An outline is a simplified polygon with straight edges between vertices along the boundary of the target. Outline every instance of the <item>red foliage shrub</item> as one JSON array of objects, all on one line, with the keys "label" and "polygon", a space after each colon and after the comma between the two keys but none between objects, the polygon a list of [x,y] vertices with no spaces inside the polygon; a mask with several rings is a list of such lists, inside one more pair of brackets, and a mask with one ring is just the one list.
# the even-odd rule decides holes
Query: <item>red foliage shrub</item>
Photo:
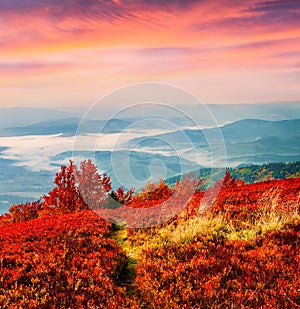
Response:
[{"label": "red foliage shrub", "polygon": [[[237,225],[247,222],[252,223],[259,218],[262,213],[273,211],[279,213],[296,212],[300,213],[300,206],[298,202],[300,189],[300,178],[292,178],[294,179],[276,180],[247,185],[232,185],[221,188],[217,198],[213,201],[212,205],[208,210],[209,213],[215,215],[223,214],[226,218],[231,220]],[[209,190],[213,190],[213,188],[208,190],[209,195]]]},{"label": "red foliage shrub", "polygon": [[10,216],[10,221],[14,223],[17,222],[23,221],[27,221],[38,217],[39,213],[43,208],[43,204],[39,201],[34,201],[36,202],[28,202],[24,204],[17,204],[13,205],[9,208]]},{"label": "red foliage shrub", "polygon": [[182,245],[166,245],[162,249],[145,251],[145,257],[138,264],[137,269],[136,286],[139,293],[144,302],[145,308],[279,308],[295,308],[300,306],[300,250],[299,246],[300,236],[300,224],[288,228],[286,232],[273,232],[252,241],[226,241],[217,235],[212,238],[204,237],[193,243]]},{"label": "red foliage shrub", "polygon": [[160,180],[159,184],[148,183],[145,189],[139,194],[133,197],[127,208],[121,208],[118,210],[121,215],[126,221],[129,226],[128,230],[129,234],[134,234],[140,230],[145,231],[145,229],[152,229],[153,226],[159,227],[165,225],[184,217],[186,218],[194,212],[191,207],[188,206],[195,193],[202,195],[198,190],[200,180],[191,176],[186,178],[181,179],[181,181],[176,183],[174,189],[170,189],[168,185],[164,181]]},{"label": "red foliage shrub", "polygon": [[5,214],[0,215],[0,226],[4,225],[9,224],[12,222],[11,214],[7,213],[3,213]]},{"label": "red foliage shrub", "polygon": [[143,203],[151,201],[151,202],[156,201],[160,201],[168,199],[172,194],[173,191],[169,188],[169,186],[164,182],[165,181],[161,179],[160,178],[159,183],[154,183],[148,182],[143,190],[132,198],[132,203],[131,207],[135,207],[135,203]]},{"label": "red foliage shrub", "polygon": [[128,304],[124,288],[116,285],[127,262],[127,258],[119,246],[109,236],[109,224],[90,211],[86,211],[75,214],[47,217],[30,221],[7,225],[0,227],[0,308],[7,308],[126,308]]}]

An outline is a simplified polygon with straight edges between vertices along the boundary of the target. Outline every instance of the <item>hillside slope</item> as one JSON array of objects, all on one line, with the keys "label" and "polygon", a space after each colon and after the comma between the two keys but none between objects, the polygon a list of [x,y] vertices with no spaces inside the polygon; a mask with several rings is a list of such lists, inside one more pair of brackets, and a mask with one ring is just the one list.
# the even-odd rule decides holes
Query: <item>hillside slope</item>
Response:
[{"label": "hillside slope", "polygon": [[[205,192],[196,192],[183,211],[167,222],[156,227],[141,229],[126,228],[108,223],[91,211],[85,211],[72,214],[47,216],[43,212],[38,219],[16,223],[4,223],[3,216],[0,225],[0,308],[7,308],[137,308],[147,309],[152,308],[274,308],[283,309],[298,308],[300,304],[300,216],[299,194],[300,190],[300,178],[264,182],[246,185],[231,178],[224,182],[220,181],[213,187]],[[162,199],[131,203],[130,208],[141,207],[150,208],[164,201]],[[220,191],[216,199],[214,194],[216,189]],[[211,206],[203,208],[203,202]]]}]

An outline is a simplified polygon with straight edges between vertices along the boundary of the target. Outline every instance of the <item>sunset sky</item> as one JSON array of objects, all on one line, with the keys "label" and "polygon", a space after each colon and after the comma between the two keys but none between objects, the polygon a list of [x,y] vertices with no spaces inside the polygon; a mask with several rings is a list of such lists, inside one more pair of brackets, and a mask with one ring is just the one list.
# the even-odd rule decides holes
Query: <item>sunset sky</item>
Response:
[{"label": "sunset sky", "polygon": [[300,99],[300,0],[251,1],[217,0],[136,0],[0,0],[0,106],[26,106],[54,108],[87,107],[100,97],[117,88],[128,84],[153,81],[175,84],[191,92],[207,103],[245,103],[283,101],[295,101]]}]

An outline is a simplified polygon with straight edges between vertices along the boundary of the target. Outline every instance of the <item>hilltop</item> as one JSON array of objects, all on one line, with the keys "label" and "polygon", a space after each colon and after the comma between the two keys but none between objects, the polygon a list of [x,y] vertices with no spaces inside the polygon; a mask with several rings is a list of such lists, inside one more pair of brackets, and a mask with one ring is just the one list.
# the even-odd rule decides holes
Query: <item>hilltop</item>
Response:
[{"label": "hilltop", "polygon": [[[58,204],[50,209],[38,202],[11,208],[10,214],[2,215],[0,230],[1,252],[0,277],[0,308],[24,307],[29,308],[218,308],[256,308],[260,307],[285,308],[296,308],[300,306],[299,291],[300,287],[299,258],[300,227],[299,202],[300,178],[267,181],[249,184],[233,178],[228,171],[225,177],[203,192],[200,183],[196,183],[191,196],[191,190],[185,190],[189,184],[195,185],[194,179],[187,179],[172,190],[163,180],[158,184],[148,184],[140,193],[133,195],[120,190],[114,191],[113,197],[124,205],[113,208],[88,210],[83,204],[71,210]],[[77,196],[58,193],[59,184],[45,199],[46,203],[55,196],[63,203]],[[108,212],[118,215],[127,221],[127,226],[122,222],[110,223],[100,217]],[[56,184],[64,172],[72,171],[72,165],[62,169],[62,173],[56,177]],[[159,216],[158,225],[149,225],[149,219]],[[165,211],[178,211],[171,216],[164,217]],[[135,228],[134,224],[142,220],[141,228]],[[101,181],[107,184],[107,179],[102,176]],[[137,218],[132,214],[145,214]],[[186,201],[182,208],[181,201]]]}]

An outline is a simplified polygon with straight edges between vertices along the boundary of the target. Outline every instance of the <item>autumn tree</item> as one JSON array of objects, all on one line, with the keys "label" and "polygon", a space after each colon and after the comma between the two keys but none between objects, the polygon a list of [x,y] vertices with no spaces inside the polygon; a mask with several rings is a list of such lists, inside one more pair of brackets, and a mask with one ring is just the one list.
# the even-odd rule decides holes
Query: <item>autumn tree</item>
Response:
[{"label": "autumn tree", "polygon": [[66,165],[61,166],[61,171],[57,173],[54,181],[55,187],[49,194],[48,196],[44,196],[44,204],[45,210],[52,211],[57,211],[63,213],[67,213],[74,212],[86,209],[86,206],[78,190],[76,183],[76,179],[75,174],[77,169],[72,160],[70,160],[70,166],[64,166]]},{"label": "autumn tree", "polygon": [[[52,211],[56,212],[67,213],[90,209],[94,209],[106,207],[109,195],[112,190],[110,177],[105,174],[100,174],[97,169],[97,166],[93,164],[90,159],[82,161],[79,168],[70,160],[70,166],[61,166],[61,171],[57,173],[54,182],[56,186],[49,194],[48,196],[44,196],[44,205],[45,209],[48,213]],[[118,197],[124,200],[129,199],[133,193],[122,194],[119,190]]]},{"label": "autumn tree", "polygon": [[108,197],[108,193],[112,190],[110,177],[105,174],[102,175],[98,173],[97,166],[93,164],[91,160],[84,160],[80,165],[80,169],[77,169],[75,174],[76,176],[76,181],[79,192],[82,198],[86,208],[97,209],[95,208],[103,207],[107,203]]}]

